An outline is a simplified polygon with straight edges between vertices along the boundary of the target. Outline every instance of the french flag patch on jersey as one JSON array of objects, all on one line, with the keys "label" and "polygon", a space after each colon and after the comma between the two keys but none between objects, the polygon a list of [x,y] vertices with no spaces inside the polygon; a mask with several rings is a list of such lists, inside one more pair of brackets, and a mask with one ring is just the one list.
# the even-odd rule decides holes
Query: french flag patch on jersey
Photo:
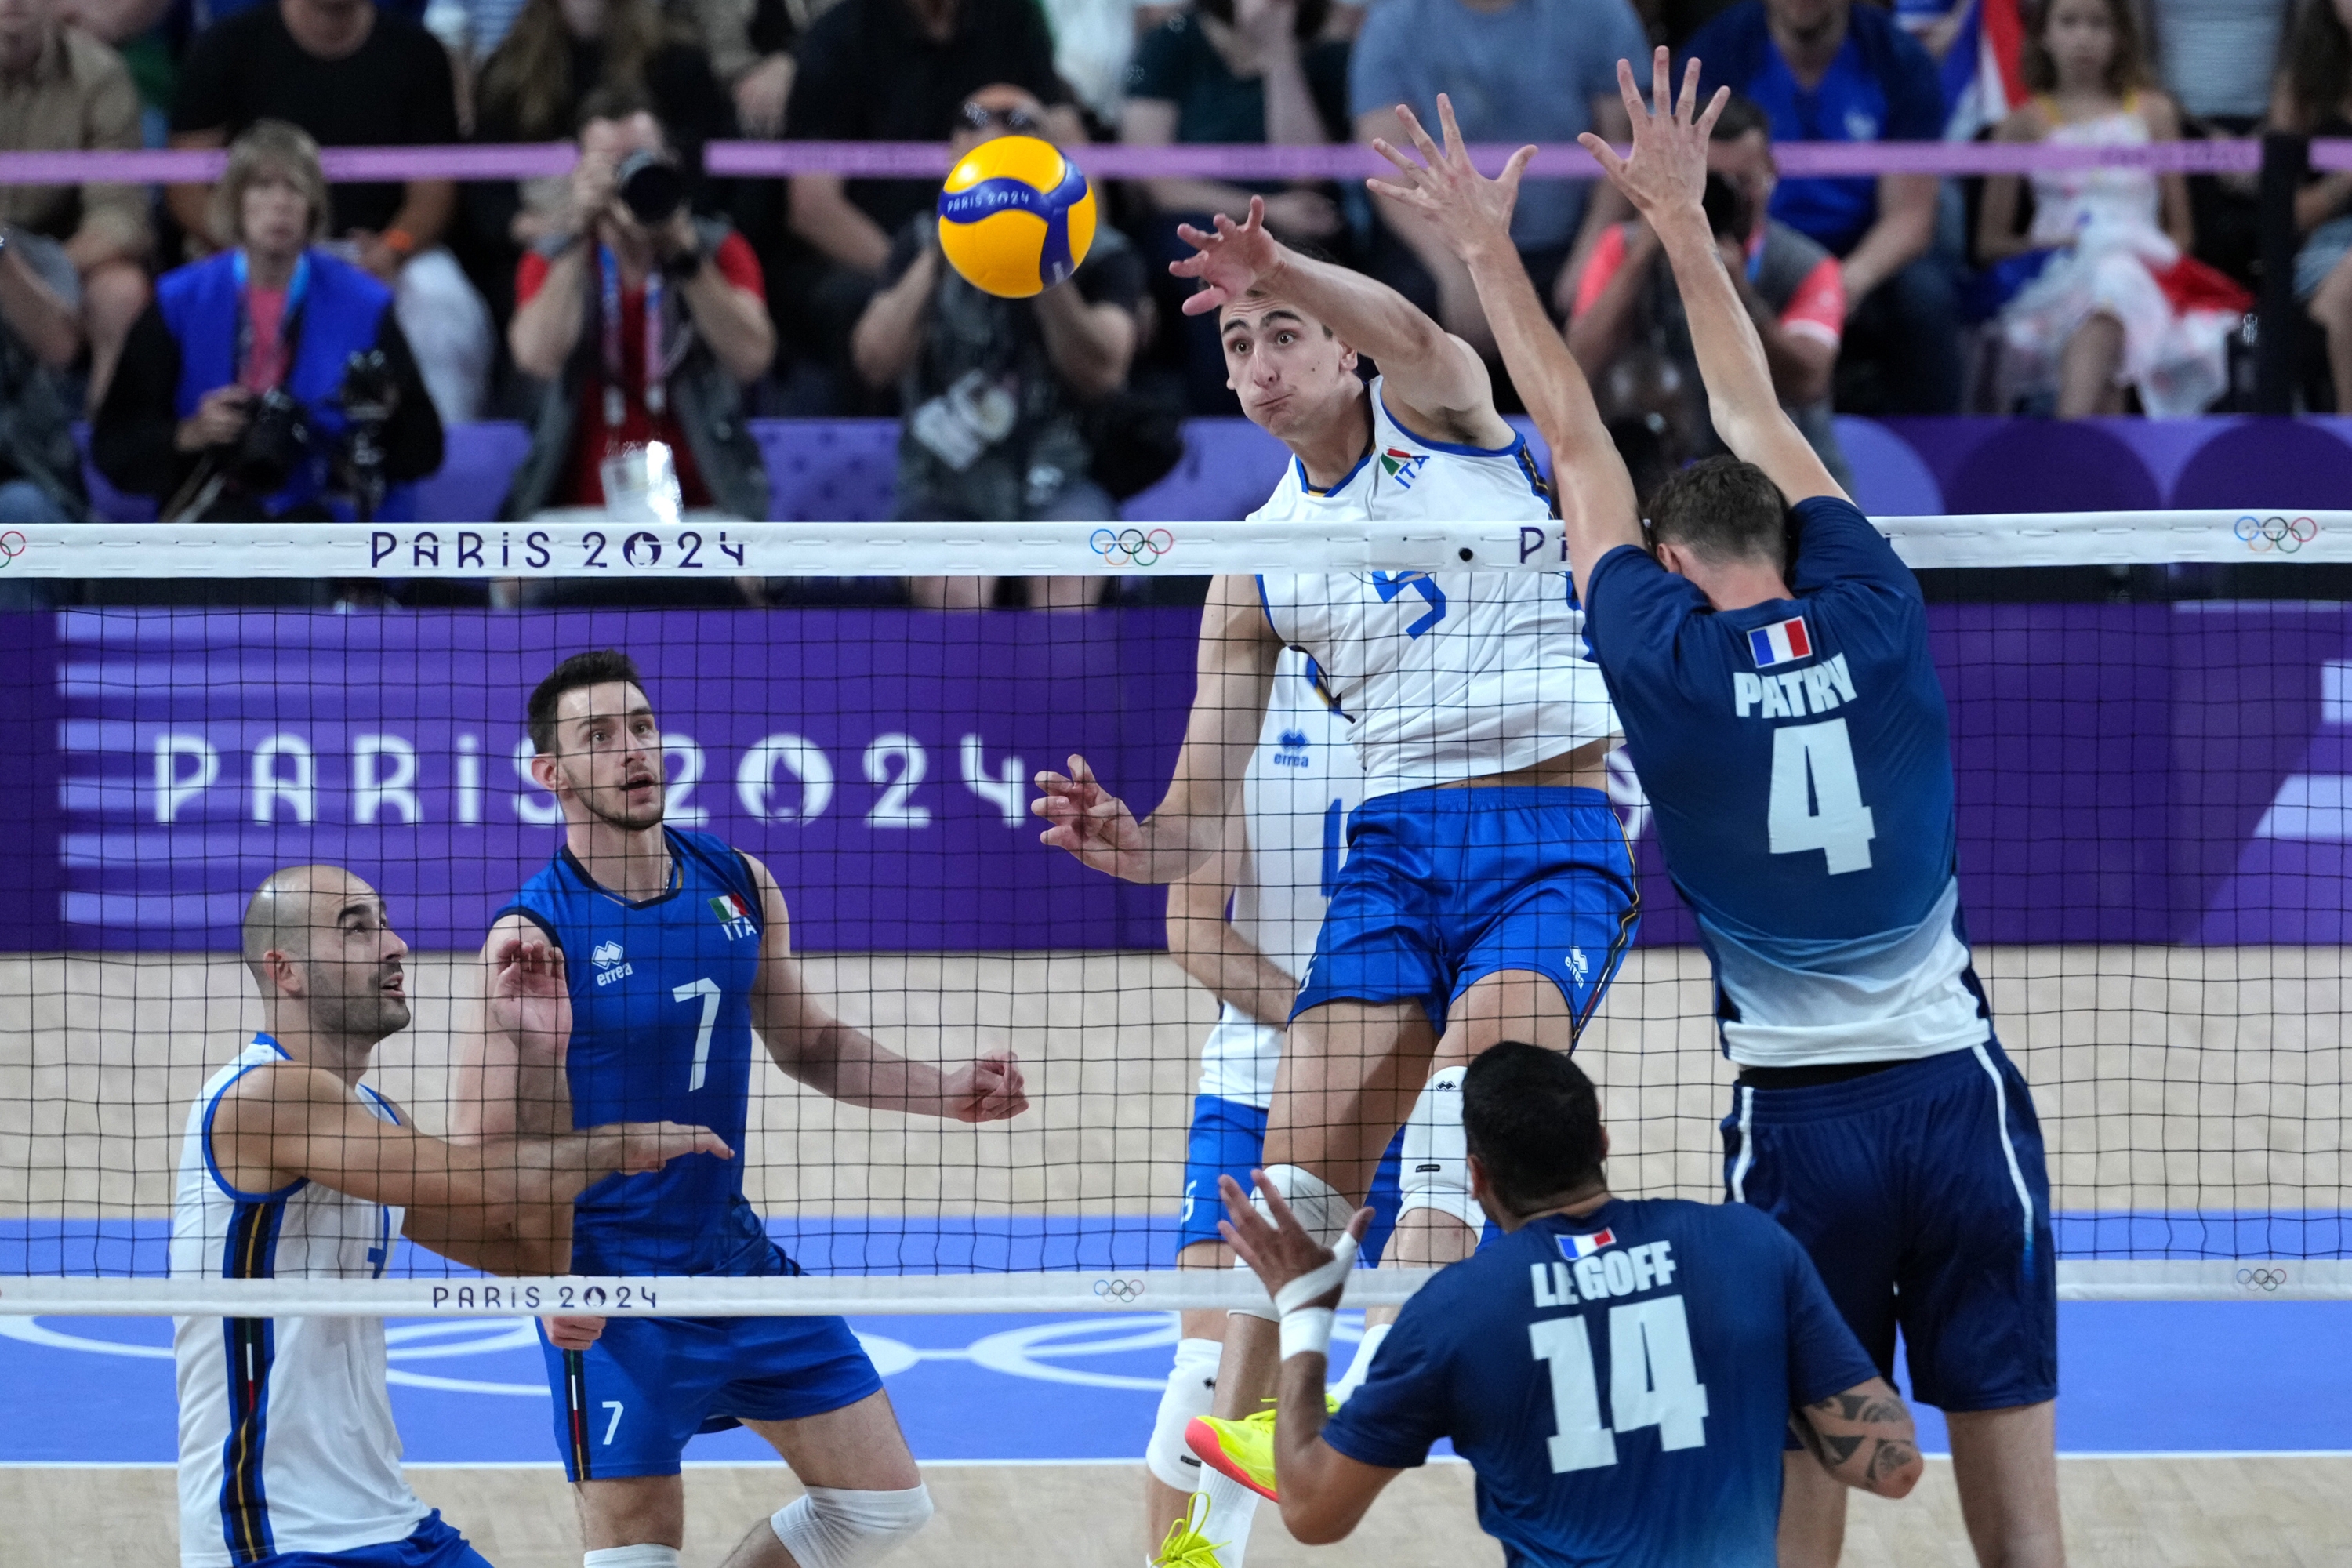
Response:
[{"label": "french flag patch on jersey", "polygon": [[1748,635],[1756,665],[1760,669],[1812,657],[1813,653],[1804,619],[1800,616],[1752,630]]},{"label": "french flag patch on jersey", "polygon": [[1569,1234],[1558,1237],[1559,1247],[1564,1255],[1572,1260],[1592,1256],[1601,1249],[1614,1244],[1616,1238],[1609,1228],[1587,1235]]}]

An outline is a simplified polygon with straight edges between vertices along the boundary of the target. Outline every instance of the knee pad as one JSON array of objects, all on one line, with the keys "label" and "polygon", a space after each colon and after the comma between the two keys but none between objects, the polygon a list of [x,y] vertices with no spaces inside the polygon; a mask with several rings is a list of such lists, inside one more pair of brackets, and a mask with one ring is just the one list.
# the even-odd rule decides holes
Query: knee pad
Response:
[{"label": "knee pad", "polygon": [[866,1568],[916,1533],[933,1515],[933,1504],[924,1485],[898,1490],[857,1490],[807,1487],[803,1495],[771,1517],[772,1530],[802,1568]]},{"label": "knee pad", "polygon": [[1181,1492],[1195,1489],[1201,1478],[1202,1465],[1188,1448],[1185,1433],[1192,1419],[1210,1414],[1222,1350],[1219,1341],[1184,1338],[1178,1343],[1174,1364],[1162,1394],[1145,1458],[1148,1470],[1162,1483]]},{"label": "knee pad", "polygon": [[[1281,1194],[1304,1229],[1323,1246],[1333,1247],[1345,1233],[1355,1209],[1346,1197],[1316,1174],[1296,1165],[1283,1164],[1265,1168],[1265,1184]],[[1232,1309],[1234,1313],[1276,1322],[1281,1315],[1271,1306]],[[1262,1194],[1253,1194],[1253,1203],[1261,1214],[1271,1215]],[[1247,1271],[1248,1265],[1236,1258],[1234,1268]]]},{"label": "knee pad", "polygon": [[1433,1209],[1451,1215],[1475,1231],[1484,1228],[1487,1216],[1470,1191],[1466,1142],[1462,1116],[1462,1085],[1467,1067],[1453,1067],[1433,1076],[1420,1094],[1404,1126],[1400,1171],[1401,1215],[1418,1208]]}]

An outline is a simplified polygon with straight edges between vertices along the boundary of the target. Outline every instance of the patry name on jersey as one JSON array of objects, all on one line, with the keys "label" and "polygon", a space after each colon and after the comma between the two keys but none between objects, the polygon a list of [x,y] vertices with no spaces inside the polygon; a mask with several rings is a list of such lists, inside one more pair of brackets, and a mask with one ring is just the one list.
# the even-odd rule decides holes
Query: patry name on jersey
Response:
[{"label": "patry name on jersey", "polygon": [[1735,716],[1744,718],[1753,715],[1766,719],[1823,713],[1856,700],[1856,689],[1843,652],[1811,668],[1782,674],[1734,671],[1732,679]]}]

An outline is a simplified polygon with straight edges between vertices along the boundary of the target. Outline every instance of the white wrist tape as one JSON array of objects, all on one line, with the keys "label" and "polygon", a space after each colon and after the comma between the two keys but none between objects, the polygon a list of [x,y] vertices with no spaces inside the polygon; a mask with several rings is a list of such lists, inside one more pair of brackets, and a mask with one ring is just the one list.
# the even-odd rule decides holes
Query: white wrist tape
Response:
[{"label": "white wrist tape", "polygon": [[1355,1266],[1359,1246],[1354,1237],[1343,1232],[1333,1245],[1334,1256],[1325,1265],[1287,1283],[1274,1296],[1276,1310],[1286,1321],[1291,1314],[1344,1283]]},{"label": "white wrist tape", "polygon": [[1303,1352],[1328,1355],[1336,1319],[1336,1311],[1328,1308],[1301,1308],[1286,1313],[1281,1320],[1279,1328],[1280,1359],[1286,1361]]}]

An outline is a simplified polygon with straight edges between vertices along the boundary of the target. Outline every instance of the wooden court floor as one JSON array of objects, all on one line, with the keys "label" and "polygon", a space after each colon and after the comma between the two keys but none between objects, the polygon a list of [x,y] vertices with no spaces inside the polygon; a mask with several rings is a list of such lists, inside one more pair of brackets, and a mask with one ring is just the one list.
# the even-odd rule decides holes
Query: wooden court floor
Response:
[{"label": "wooden court floor", "polygon": [[[2342,1568],[2352,1562],[2352,1457],[2076,1459],[2061,1462],[2070,1562],[2077,1568]],[[926,1474],[940,1510],[929,1528],[888,1562],[901,1568],[1137,1568],[1144,1551],[1137,1513],[1141,1466],[972,1466],[933,1467]],[[0,1568],[176,1568],[173,1472],[153,1469],[0,1468]],[[1475,1527],[1470,1475],[1463,1465],[1434,1465],[1400,1479],[1349,1542],[1310,1550],[1288,1541],[1266,1511],[1247,1557],[1249,1568],[1491,1568],[1501,1553]],[[581,1558],[561,1471],[546,1468],[417,1468],[411,1475],[422,1497],[466,1532],[497,1568],[574,1568]],[[1948,1463],[1935,1460],[1920,1489],[1900,1504],[1857,1497],[1850,1510],[1849,1568],[1969,1568]],[[780,1467],[729,1466],[689,1470],[687,1568],[715,1564],[751,1524],[795,1492]]]}]

